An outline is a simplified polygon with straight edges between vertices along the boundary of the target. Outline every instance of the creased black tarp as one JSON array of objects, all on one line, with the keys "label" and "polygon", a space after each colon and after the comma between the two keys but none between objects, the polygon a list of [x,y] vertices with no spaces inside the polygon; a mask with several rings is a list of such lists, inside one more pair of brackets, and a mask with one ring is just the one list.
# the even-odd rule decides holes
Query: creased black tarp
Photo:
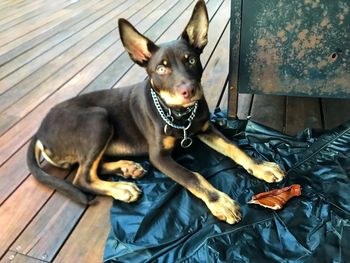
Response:
[{"label": "creased black tarp", "polygon": [[[189,149],[175,154],[176,160],[191,170],[200,172],[204,176],[216,187],[239,202],[243,216],[242,221],[234,226],[221,222],[212,216],[203,202],[193,196],[187,191],[159,172],[155,170],[144,160],[143,165],[147,167],[149,172],[144,178],[136,182],[144,193],[139,201],[130,204],[114,201],[111,211],[111,230],[106,244],[104,262],[255,262],[259,263],[270,262],[350,262],[350,122],[323,134],[318,137],[307,129],[296,137],[287,136],[251,121],[228,121],[218,115],[213,118],[213,122],[218,125],[228,138],[237,143],[251,155],[262,160],[276,161],[289,173],[283,182],[276,184],[268,184],[254,178],[227,158],[217,153],[198,141]],[[289,185],[295,183],[300,184],[302,188],[302,196],[290,200],[281,211],[274,211],[254,205],[247,205],[253,194]]]}]

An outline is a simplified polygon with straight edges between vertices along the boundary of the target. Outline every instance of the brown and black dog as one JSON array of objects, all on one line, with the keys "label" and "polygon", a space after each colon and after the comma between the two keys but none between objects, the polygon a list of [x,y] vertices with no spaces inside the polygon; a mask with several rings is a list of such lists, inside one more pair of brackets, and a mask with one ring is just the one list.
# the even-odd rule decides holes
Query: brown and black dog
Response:
[{"label": "brown and black dog", "polygon": [[[38,180],[68,195],[75,200],[85,204],[91,203],[86,192],[95,194],[106,195],[125,202],[132,202],[138,199],[141,193],[136,184],[128,182],[112,182],[100,180],[97,173],[118,173],[124,177],[140,178],[145,172],[139,164],[130,161],[102,162],[102,156],[131,156],[148,154],[151,162],[155,167],[191,192],[205,203],[214,216],[231,224],[238,222],[241,218],[239,206],[226,194],[216,189],[199,174],[188,170],[175,162],[171,156],[174,146],[187,147],[191,144],[191,137],[195,136],[215,150],[231,158],[254,176],[267,182],[281,181],[284,177],[284,173],[277,164],[268,162],[256,162],[225,138],[209,123],[209,112],[201,84],[203,70],[200,60],[200,55],[207,43],[208,23],[208,15],[204,1],[198,0],[190,20],[179,39],[165,44],[157,45],[141,34],[125,19],[119,19],[119,29],[122,42],[133,61],[146,69],[148,76],[147,80],[132,86],[110,90],[104,90],[79,96],[59,104],[51,109],[33,138],[27,154],[27,162],[31,172]],[[40,156],[55,166],[67,168],[74,164],[79,164],[75,178],[72,183],[50,175],[40,168]]]}]

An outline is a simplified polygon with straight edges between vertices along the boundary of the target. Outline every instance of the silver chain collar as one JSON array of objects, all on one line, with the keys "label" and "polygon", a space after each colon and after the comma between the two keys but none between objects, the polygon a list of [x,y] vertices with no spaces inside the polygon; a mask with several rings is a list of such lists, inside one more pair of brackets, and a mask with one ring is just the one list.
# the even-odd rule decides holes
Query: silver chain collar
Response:
[{"label": "silver chain collar", "polygon": [[187,131],[190,127],[192,123],[192,121],[195,117],[198,105],[198,102],[195,102],[194,106],[187,113],[191,112],[191,114],[187,119],[185,122],[188,125],[178,125],[174,123],[174,117],[172,116],[172,112],[170,108],[167,108],[168,112],[167,115],[164,111],[161,105],[158,97],[155,91],[152,88],[150,89],[152,98],[155,106],[158,112],[165,123],[166,123],[164,127],[164,132],[167,136],[170,133],[169,126],[176,129],[183,130],[183,138],[181,141],[181,145],[183,148],[187,148],[192,145],[192,140],[193,139],[188,136]]}]

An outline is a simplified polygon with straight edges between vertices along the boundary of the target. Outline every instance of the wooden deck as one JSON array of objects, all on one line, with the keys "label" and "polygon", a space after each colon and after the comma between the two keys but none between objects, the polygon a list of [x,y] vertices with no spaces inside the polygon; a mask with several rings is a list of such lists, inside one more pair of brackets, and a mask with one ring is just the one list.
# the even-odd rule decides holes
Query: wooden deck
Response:
[{"label": "wooden deck", "polygon": [[[104,245],[109,228],[109,210],[112,199],[100,197],[98,205],[86,207],[74,203],[65,197],[38,183],[30,175],[25,163],[25,154],[29,140],[38,127],[43,117],[53,105],[79,94],[94,90],[115,88],[145,79],[145,71],[133,64],[122,47],[116,27],[118,17],[127,18],[151,39],[160,42],[174,39],[179,36],[190,16],[195,1],[183,0],[176,1],[170,0],[58,0],[54,1],[36,0],[1,0],[0,5],[0,186],[0,262],[101,262]],[[245,118],[250,114],[253,119],[282,131],[293,134],[305,127],[330,128],[348,119],[350,115],[350,105],[349,100],[306,98],[291,98],[268,96],[239,95],[239,117]],[[230,0],[208,0],[207,4],[210,20],[209,43],[201,57],[205,68],[203,83],[210,108],[214,110],[221,96],[221,108],[225,109],[227,104],[227,92],[228,60]],[[49,170],[63,178],[69,176],[66,172],[49,166]]]}]

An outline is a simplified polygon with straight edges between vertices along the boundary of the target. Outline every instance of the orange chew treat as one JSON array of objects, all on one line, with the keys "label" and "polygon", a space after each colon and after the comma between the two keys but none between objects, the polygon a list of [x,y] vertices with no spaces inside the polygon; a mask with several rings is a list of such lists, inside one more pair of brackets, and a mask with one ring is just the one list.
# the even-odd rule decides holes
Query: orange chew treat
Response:
[{"label": "orange chew treat", "polygon": [[256,195],[253,196],[251,201],[247,202],[250,204],[256,204],[275,210],[281,209],[286,202],[290,199],[295,196],[300,196],[301,194],[301,188],[299,184],[293,184],[293,185],[279,189],[276,189],[271,191],[260,193]]}]

